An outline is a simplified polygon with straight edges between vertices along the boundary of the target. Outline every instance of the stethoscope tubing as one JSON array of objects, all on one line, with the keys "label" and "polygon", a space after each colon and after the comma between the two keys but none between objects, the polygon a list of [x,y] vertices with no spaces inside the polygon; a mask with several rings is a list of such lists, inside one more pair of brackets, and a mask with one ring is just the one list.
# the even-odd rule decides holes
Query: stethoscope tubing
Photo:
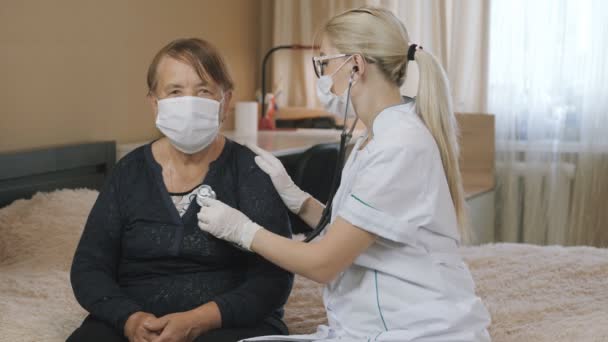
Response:
[{"label": "stethoscope tubing", "polygon": [[358,121],[358,116],[351,127],[347,132],[346,126],[346,122],[350,100],[350,96],[354,73],[354,70],[351,74],[349,81],[346,103],[344,114],[344,124],[341,135],[339,151],[335,170],[332,179],[332,183],[329,194],[328,200],[322,213],[319,221],[312,231],[305,238],[304,242],[308,243],[317,237],[327,226],[331,220],[331,214],[334,196],[341,181],[342,172],[343,170],[347,146],[351,139],[356,125]]}]

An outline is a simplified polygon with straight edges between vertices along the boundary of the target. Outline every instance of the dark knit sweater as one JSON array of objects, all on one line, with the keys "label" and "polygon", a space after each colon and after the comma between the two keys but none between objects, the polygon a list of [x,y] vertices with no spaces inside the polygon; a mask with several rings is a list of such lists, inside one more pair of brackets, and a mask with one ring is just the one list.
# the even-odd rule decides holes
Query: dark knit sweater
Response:
[{"label": "dark knit sweater", "polygon": [[[107,322],[121,332],[128,317],[136,311],[146,311],[159,317],[165,314],[189,310],[213,300],[220,309],[223,328],[246,327],[258,324],[265,320],[283,330],[282,308],[291,290],[293,276],[255,254],[245,252],[200,230],[197,217],[200,207],[195,200],[181,218],[178,213],[163,182],[161,166],[154,160],[150,145],[145,145],[133,151],[119,161],[103,188],[89,216],[74,257],[71,273],[71,280],[75,295],[80,304],[94,316]],[[203,183],[211,186],[217,194],[217,199],[241,211],[255,222],[276,233],[289,237],[291,233],[286,209],[267,175],[255,165],[253,151],[227,139],[219,158],[211,164]]]}]

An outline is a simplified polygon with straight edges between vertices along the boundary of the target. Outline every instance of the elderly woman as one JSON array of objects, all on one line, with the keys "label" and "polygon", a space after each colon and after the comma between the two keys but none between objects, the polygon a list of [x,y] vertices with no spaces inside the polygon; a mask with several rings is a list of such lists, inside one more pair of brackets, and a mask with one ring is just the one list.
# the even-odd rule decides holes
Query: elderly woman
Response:
[{"label": "elderly woman", "polygon": [[219,135],[219,127],[227,112],[233,88],[233,82],[222,59],[214,47],[205,41],[197,39],[182,39],[171,42],[157,53],[148,70],[149,97],[156,116],[156,124],[164,137],[133,151],[119,162],[101,192],[90,214],[75,254],[71,271],[71,280],[76,299],[90,314],[79,328],[69,337],[67,341],[233,341],[252,336],[288,333],[282,318],[282,308],[289,294],[293,280],[292,275],[258,256],[244,251],[201,231],[197,226],[200,207],[194,199],[197,191],[203,184],[210,186],[220,200],[245,213],[255,221],[281,235],[290,237],[287,212],[269,177],[257,167],[252,151]]}]

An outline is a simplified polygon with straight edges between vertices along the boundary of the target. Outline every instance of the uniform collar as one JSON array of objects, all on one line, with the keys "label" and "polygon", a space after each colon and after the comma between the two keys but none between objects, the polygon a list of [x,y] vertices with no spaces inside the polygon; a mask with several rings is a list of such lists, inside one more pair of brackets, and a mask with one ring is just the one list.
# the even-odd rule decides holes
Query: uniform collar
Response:
[{"label": "uniform collar", "polygon": [[376,117],[372,125],[372,130],[374,134],[374,137],[380,133],[380,134],[388,128],[394,125],[396,120],[398,120],[400,116],[411,113],[416,114],[415,107],[415,98],[403,96],[403,103],[383,109]]}]

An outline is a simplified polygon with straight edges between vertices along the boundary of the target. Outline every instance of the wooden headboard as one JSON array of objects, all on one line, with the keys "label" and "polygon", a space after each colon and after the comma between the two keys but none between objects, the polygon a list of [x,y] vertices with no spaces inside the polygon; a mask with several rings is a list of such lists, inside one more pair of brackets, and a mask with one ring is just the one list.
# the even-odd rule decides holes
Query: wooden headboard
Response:
[{"label": "wooden headboard", "polygon": [[0,207],[5,206],[18,199],[27,198],[40,191],[51,191],[59,189],[65,189],[86,188],[99,190],[105,179],[109,174],[116,160],[116,145],[114,141],[79,144],[24,151],[4,153],[0,154]]}]

